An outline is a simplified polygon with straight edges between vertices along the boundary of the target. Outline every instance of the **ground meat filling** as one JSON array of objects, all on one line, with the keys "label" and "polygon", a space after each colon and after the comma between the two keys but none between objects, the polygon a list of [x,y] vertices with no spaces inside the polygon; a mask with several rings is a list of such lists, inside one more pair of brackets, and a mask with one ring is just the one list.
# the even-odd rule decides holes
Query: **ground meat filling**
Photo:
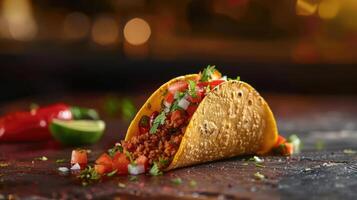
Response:
[{"label": "ground meat filling", "polygon": [[[169,165],[177,151],[181,142],[182,137],[189,120],[185,111],[177,110],[172,113],[168,114],[166,118],[165,123],[159,127],[156,133],[152,134],[148,132],[134,136],[128,141],[122,141],[122,145],[126,151],[131,152],[134,160],[141,155],[147,156],[150,165],[161,160],[165,160],[166,165]],[[160,166],[164,168],[168,166]]]}]

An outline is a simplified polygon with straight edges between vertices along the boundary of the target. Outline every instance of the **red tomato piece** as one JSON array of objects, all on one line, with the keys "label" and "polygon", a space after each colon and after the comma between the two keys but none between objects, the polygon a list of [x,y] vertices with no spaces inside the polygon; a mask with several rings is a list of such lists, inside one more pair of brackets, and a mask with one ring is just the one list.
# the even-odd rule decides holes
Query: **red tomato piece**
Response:
[{"label": "red tomato piece", "polygon": [[107,167],[105,165],[97,164],[94,166],[94,170],[99,174],[102,175],[108,172],[107,169]]},{"label": "red tomato piece", "polygon": [[139,165],[143,165],[144,167],[144,168],[146,172],[149,168],[148,158],[146,156],[142,155],[140,156],[136,159],[136,164]]},{"label": "red tomato piece", "polygon": [[174,100],[174,94],[169,92],[168,93],[165,98],[165,100],[168,104],[172,104],[172,103]]},{"label": "red tomato piece", "polygon": [[113,159],[113,168],[117,170],[117,173],[121,175],[125,175],[128,174],[128,166],[130,163],[129,159],[128,159],[124,153],[118,153],[120,152],[116,153]]},{"label": "red tomato piece", "polygon": [[193,115],[196,110],[198,106],[199,105],[192,104],[188,106],[187,110],[186,110],[190,118],[192,115]]},{"label": "red tomato piece", "polygon": [[195,97],[189,96],[188,97],[188,101],[190,101],[192,103],[197,103],[201,102],[202,98],[201,99],[201,95],[197,90],[196,95]]},{"label": "red tomato piece", "polygon": [[212,89],[218,85],[219,85],[224,82],[226,81],[224,80],[214,80],[210,82],[209,81],[210,89]]},{"label": "red tomato piece", "polygon": [[86,150],[82,150],[78,149],[77,150],[73,150],[72,152],[71,159],[71,163],[72,165],[77,163],[82,167],[80,168],[84,168],[87,164],[88,163],[87,154]]},{"label": "red tomato piece", "polygon": [[202,89],[205,89],[203,88],[209,85],[209,82],[200,82],[196,84],[198,85],[197,86]]},{"label": "red tomato piece", "polygon": [[168,89],[169,93],[175,94],[175,93],[179,91],[180,92],[181,92],[185,91],[188,87],[188,83],[185,81],[178,81],[174,83],[169,86]]},{"label": "red tomato piece", "polygon": [[282,144],[286,142],[286,140],[283,136],[279,135],[278,134],[278,138],[276,144],[275,143],[274,148],[276,148],[280,146]]},{"label": "red tomato piece", "polygon": [[139,130],[140,134],[143,134],[149,131],[150,127],[150,117],[149,117],[145,115],[143,116],[142,116],[139,122]]},{"label": "red tomato piece", "polygon": [[284,143],[285,149],[284,147],[283,155],[288,156],[288,155],[292,155],[293,153],[293,144],[288,142],[286,142]]},{"label": "red tomato piece", "polygon": [[107,173],[112,171],[113,165],[112,167],[113,163],[112,158],[106,153],[104,153],[94,162],[99,165],[104,165],[105,167],[105,172]]}]

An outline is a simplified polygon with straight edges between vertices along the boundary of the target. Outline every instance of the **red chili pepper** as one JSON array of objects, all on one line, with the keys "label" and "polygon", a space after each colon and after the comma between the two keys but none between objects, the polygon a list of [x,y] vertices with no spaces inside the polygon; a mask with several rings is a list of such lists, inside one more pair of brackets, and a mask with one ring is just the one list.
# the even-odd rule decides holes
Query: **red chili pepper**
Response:
[{"label": "red chili pepper", "polygon": [[71,107],[65,104],[56,104],[37,109],[32,110],[29,112],[16,112],[8,115],[4,117],[0,118],[0,142],[38,141],[41,141],[49,139],[52,137],[48,127],[52,120],[53,119],[71,120],[72,116]]}]

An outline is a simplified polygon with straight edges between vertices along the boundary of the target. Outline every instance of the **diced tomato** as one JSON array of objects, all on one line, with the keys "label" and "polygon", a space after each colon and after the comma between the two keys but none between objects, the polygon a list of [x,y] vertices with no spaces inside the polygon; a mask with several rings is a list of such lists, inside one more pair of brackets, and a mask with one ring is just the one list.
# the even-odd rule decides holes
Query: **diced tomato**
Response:
[{"label": "diced tomato", "polygon": [[283,154],[284,155],[289,156],[287,155],[291,155],[295,152],[293,152],[294,147],[293,149],[293,144],[288,142],[285,142],[284,144],[285,148]]},{"label": "diced tomato", "polygon": [[193,98],[190,94],[188,97],[188,101],[190,101],[192,103],[197,103],[201,102],[202,98],[201,99],[201,95],[198,90],[196,93],[196,96],[194,97]]},{"label": "diced tomato", "polygon": [[190,118],[192,115],[193,115],[196,110],[198,106],[199,105],[193,104],[192,104],[188,106],[187,110],[186,110]]},{"label": "diced tomato", "polygon": [[113,167],[113,163],[112,158],[106,153],[104,153],[94,162],[99,165],[104,165],[105,167],[105,172],[107,173],[112,171]]},{"label": "diced tomato", "polygon": [[199,88],[203,88],[209,85],[209,82],[198,82],[197,85]]},{"label": "diced tomato", "polygon": [[106,166],[105,165],[97,164],[94,166],[94,170],[99,174],[102,175],[108,172]]},{"label": "diced tomato", "polygon": [[286,140],[283,136],[279,135],[278,134],[278,138],[276,144],[275,143],[274,148],[276,148],[280,146],[282,144],[286,142]]},{"label": "diced tomato", "polygon": [[129,159],[128,159],[124,153],[117,152],[119,153],[116,153],[113,159],[113,169],[116,169],[118,174],[123,175],[129,174],[128,173],[128,166],[130,163]]},{"label": "diced tomato", "polygon": [[141,127],[139,127],[139,131],[140,135],[143,134],[147,133],[149,130],[149,128]]},{"label": "diced tomato", "polygon": [[139,165],[143,165],[146,172],[147,170],[148,172],[149,167],[148,158],[146,156],[142,155],[140,156],[136,159],[136,164]]},{"label": "diced tomato", "polygon": [[210,81],[209,84],[211,89],[212,89],[218,85],[226,81],[224,80],[212,80],[214,81]]},{"label": "diced tomato", "polygon": [[82,167],[80,168],[85,168],[88,162],[87,155],[87,154],[86,150],[76,149],[77,150],[73,150],[71,156],[71,163],[72,165],[77,163]]},{"label": "diced tomato", "polygon": [[151,128],[155,119],[159,114],[159,112],[157,111],[155,111],[151,114],[150,119],[150,126]]},{"label": "diced tomato", "polygon": [[174,100],[174,93],[172,93],[168,92],[165,98],[165,100],[168,104],[172,104],[172,103]]},{"label": "diced tomato", "polygon": [[185,81],[178,81],[174,83],[169,86],[168,89],[169,93],[175,94],[177,92],[181,92],[185,91],[188,87],[188,83]]}]

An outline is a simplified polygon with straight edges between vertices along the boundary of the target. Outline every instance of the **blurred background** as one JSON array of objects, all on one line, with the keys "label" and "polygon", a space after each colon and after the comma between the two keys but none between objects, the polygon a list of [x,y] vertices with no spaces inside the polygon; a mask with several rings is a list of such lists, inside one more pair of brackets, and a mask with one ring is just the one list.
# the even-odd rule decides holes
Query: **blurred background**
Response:
[{"label": "blurred background", "polygon": [[61,97],[65,95],[127,93],[149,93],[156,87],[174,76],[197,72],[208,65],[215,65],[225,74],[232,77],[240,76],[242,80],[249,82],[261,92],[297,94],[351,95],[357,91],[357,0],[189,0],[175,1],[153,0],[72,0],[52,1],[24,0],[0,0],[0,103],[4,104],[20,99],[47,96]]}]

